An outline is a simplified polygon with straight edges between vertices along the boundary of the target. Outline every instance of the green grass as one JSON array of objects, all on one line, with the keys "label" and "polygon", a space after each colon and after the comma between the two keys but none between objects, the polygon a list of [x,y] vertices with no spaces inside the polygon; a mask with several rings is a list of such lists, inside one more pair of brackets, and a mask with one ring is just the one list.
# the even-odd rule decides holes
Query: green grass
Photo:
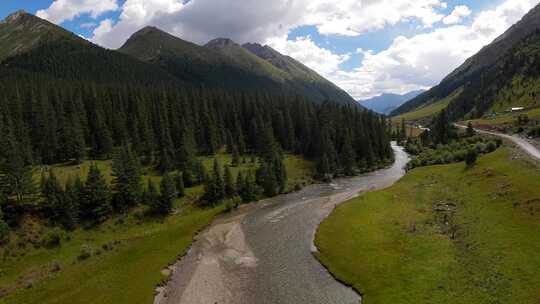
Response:
[{"label": "green grass", "polygon": [[413,111],[406,113],[400,115],[393,118],[394,121],[399,121],[403,120],[408,121],[417,121],[427,119],[432,117],[436,115],[448,106],[451,101],[460,95],[463,90],[461,87],[447,97],[443,99],[433,103],[419,107]]},{"label": "green grass", "polygon": [[[186,189],[186,197],[176,200],[175,204],[180,212],[163,220],[143,218],[143,206],[125,215],[116,216],[99,227],[87,230],[79,229],[73,232],[64,232],[65,236],[60,247],[49,249],[42,247],[35,249],[29,239],[39,240],[53,229],[34,217],[26,217],[11,244],[11,256],[0,261],[0,303],[41,303],[45,304],[76,303],[152,303],[155,286],[165,278],[159,271],[176,260],[178,256],[185,252],[197,232],[210,223],[214,216],[223,211],[225,207],[221,206],[211,209],[201,209],[194,206],[203,191],[202,185]],[[296,184],[310,183],[314,170],[313,163],[299,156],[287,154],[285,158],[289,179],[289,188],[293,189]],[[85,178],[89,170],[90,160],[78,165],[62,164],[51,166],[62,183],[78,175]],[[152,179],[158,184],[162,177],[150,167],[145,167],[143,179],[145,186],[148,179]],[[107,180],[111,182],[111,161],[95,161]],[[238,171],[255,170],[258,165],[251,163],[248,157],[246,163],[230,168],[235,178]],[[89,245],[94,253],[88,260],[81,261],[77,259],[84,245]],[[230,164],[232,157],[227,154],[217,154],[217,158],[222,165]],[[201,160],[210,173],[212,169],[214,157],[205,157]],[[118,243],[113,246],[113,250],[103,250],[102,245]],[[61,269],[57,273],[51,270],[52,264],[59,264]],[[41,170],[37,167],[34,179],[39,180]],[[8,295],[2,298],[2,290],[7,291]]]},{"label": "green grass", "polygon": [[412,171],[391,188],[367,194],[342,205],[322,224],[317,234],[316,242],[320,250],[318,257],[339,279],[350,284],[363,295],[365,304],[386,303],[450,303],[454,304],[511,303],[536,304],[540,299],[540,178],[540,171],[521,161],[513,160],[505,147],[495,152],[480,158],[478,164],[468,171],[463,163],[419,168]]},{"label": "green grass", "polygon": [[[143,223],[131,216],[126,217],[122,223],[111,221],[97,229],[89,230],[78,230],[71,235],[71,240],[65,241],[58,249],[46,249],[30,250],[28,254],[19,258],[2,262],[0,266],[3,272],[0,283],[4,287],[16,282],[15,278],[25,277],[30,278],[35,277],[37,283],[30,289],[21,288],[0,301],[0,303],[146,303],[152,303],[155,286],[165,278],[159,270],[175,260],[178,255],[184,253],[190,244],[195,233],[209,223],[212,218],[221,211],[220,207],[206,210],[196,209],[187,209],[180,215],[171,216],[162,222],[157,220],[148,220]],[[85,243],[102,252],[83,261],[78,261],[77,257]],[[48,271],[52,262],[61,264],[61,270],[56,273],[47,273],[48,278],[40,280],[37,274],[41,271]],[[101,250],[102,245],[115,241],[121,241],[110,251]]]},{"label": "green grass", "polygon": [[529,119],[536,120],[540,120],[540,108],[536,108],[538,109],[534,109],[527,111],[523,112],[511,113],[506,113],[489,118],[484,118],[480,119],[470,120],[471,123],[476,126],[497,126],[509,124],[514,124],[517,120],[518,115],[528,115]]}]

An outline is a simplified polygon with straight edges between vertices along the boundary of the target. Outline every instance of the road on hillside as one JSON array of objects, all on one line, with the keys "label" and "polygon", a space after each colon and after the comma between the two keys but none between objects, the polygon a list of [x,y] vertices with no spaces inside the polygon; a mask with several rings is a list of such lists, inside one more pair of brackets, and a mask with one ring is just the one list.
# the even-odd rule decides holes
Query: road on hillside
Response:
[{"label": "road on hillside", "polygon": [[[479,129],[475,129],[475,131],[482,134],[486,134],[495,136],[507,139],[513,142],[528,154],[535,159],[540,160],[540,150],[539,150],[525,139],[518,136],[512,135],[496,132]],[[458,124],[454,124],[459,128],[465,129],[468,127]]]},{"label": "road on hillside", "polygon": [[188,254],[171,268],[172,274],[171,279],[166,286],[159,288],[155,300],[156,304],[172,303],[201,304],[217,303],[224,304],[350,304],[362,302],[360,296],[350,288],[336,281],[313,256],[316,249],[313,243],[315,232],[321,221],[329,215],[336,205],[357,196],[359,192],[384,188],[392,185],[405,174],[404,168],[408,160],[407,154],[399,147],[393,145],[396,161],[392,167],[354,178],[340,179],[328,184],[320,184],[309,186],[297,192],[269,199],[243,207],[231,214],[220,217],[207,229],[200,234]]}]

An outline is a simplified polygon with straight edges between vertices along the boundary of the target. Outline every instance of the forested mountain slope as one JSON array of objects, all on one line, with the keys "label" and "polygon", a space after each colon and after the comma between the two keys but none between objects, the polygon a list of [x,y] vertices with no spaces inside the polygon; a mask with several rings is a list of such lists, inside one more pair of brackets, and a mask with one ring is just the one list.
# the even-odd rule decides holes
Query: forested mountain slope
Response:
[{"label": "forested mountain slope", "polygon": [[202,46],[188,42],[153,27],[146,27],[136,33],[118,50],[144,61],[159,65],[180,79],[200,87],[235,89],[254,91],[280,92],[290,95],[300,95],[315,101],[333,100],[345,103],[354,103],[353,99],[345,92],[330,82],[296,61],[274,51],[274,56],[279,56],[290,68],[286,69],[254,51],[255,44],[241,46],[229,39],[221,38],[215,39]]},{"label": "forested mountain slope", "polygon": [[[49,35],[29,30],[24,32],[40,42],[0,62],[0,128],[2,141],[0,159],[8,162],[14,157],[22,164],[49,164],[72,160],[109,158],[115,146],[131,143],[141,159],[164,170],[187,166],[195,154],[213,154],[222,146],[235,147],[242,153],[262,153],[275,143],[279,151],[289,151],[301,154],[320,163],[320,172],[324,174],[370,168],[392,157],[384,121],[381,117],[353,105],[332,101],[316,104],[312,99],[299,96],[279,86],[275,91],[243,90],[234,86],[219,88],[191,86],[187,79],[180,79],[156,65],[144,62],[119,52],[103,49],[40,19],[24,13],[18,13],[9,17],[0,26],[0,30],[4,30],[17,20],[24,20],[23,25],[31,29],[45,24],[49,29],[44,33],[62,33],[53,39],[44,39]],[[170,50],[177,57],[177,45],[189,58],[196,57],[208,66],[231,63],[226,57],[238,52],[252,58],[253,62],[262,61],[280,74],[284,72],[237,45],[214,46],[218,51],[185,43],[179,46],[179,40],[160,43],[166,47],[155,50]],[[21,38],[19,31],[6,31],[0,44],[24,44],[26,40]]]},{"label": "forested mountain slope", "polygon": [[439,85],[414,99],[392,112],[393,116],[413,111],[431,104],[436,103],[452,95],[457,95],[448,103],[448,113],[452,119],[480,117],[489,112],[503,111],[513,106],[522,106],[526,107],[538,105],[540,100],[537,96],[540,91],[540,48],[540,5],[532,10],[519,22],[492,43],[484,48],[443,80]]}]

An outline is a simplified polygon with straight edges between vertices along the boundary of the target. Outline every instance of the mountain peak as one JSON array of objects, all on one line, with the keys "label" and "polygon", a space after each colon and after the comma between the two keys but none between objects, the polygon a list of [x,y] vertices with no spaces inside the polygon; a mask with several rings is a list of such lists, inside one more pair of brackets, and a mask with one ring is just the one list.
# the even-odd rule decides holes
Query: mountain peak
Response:
[{"label": "mountain peak", "polygon": [[7,16],[3,22],[1,23],[13,23],[23,18],[27,18],[29,16],[33,16],[23,10],[19,10]]},{"label": "mountain peak", "polygon": [[14,13],[5,18],[0,24],[0,62],[4,59],[24,52],[34,48],[44,41],[53,41],[61,38],[65,38],[82,42],[87,43],[84,39],[80,38],[74,34],[48,21],[21,10]]},{"label": "mountain peak", "polygon": [[209,48],[216,49],[220,49],[231,46],[237,46],[237,45],[233,40],[226,38],[217,38],[208,42],[205,46]]},{"label": "mountain peak", "polygon": [[154,33],[167,34],[164,31],[154,26],[146,26],[141,29],[133,34],[132,37],[134,36],[138,36],[143,35]]}]

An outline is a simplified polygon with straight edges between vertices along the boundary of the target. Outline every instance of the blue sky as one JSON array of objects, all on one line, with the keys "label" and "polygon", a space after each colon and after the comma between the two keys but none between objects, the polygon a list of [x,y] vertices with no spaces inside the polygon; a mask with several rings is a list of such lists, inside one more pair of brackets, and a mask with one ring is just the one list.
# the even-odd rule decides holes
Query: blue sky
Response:
[{"label": "blue sky", "polygon": [[240,43],[249,42],[266,43],[280,51],[299,60],[346,90],[354,97],[361,99],[387,92],[402,93],[435,85],[447,74],[518,20],[540,0],[417,0],[413,1],[407,0],[275,0],[263,2],[256,0],[5,0],[0,0],[0,19],[21,8],[58,24],[107,48],[117,48],[135,31],[146,25],[155,25],[181,38],[201,44],[218,37],[228,37]]}]

